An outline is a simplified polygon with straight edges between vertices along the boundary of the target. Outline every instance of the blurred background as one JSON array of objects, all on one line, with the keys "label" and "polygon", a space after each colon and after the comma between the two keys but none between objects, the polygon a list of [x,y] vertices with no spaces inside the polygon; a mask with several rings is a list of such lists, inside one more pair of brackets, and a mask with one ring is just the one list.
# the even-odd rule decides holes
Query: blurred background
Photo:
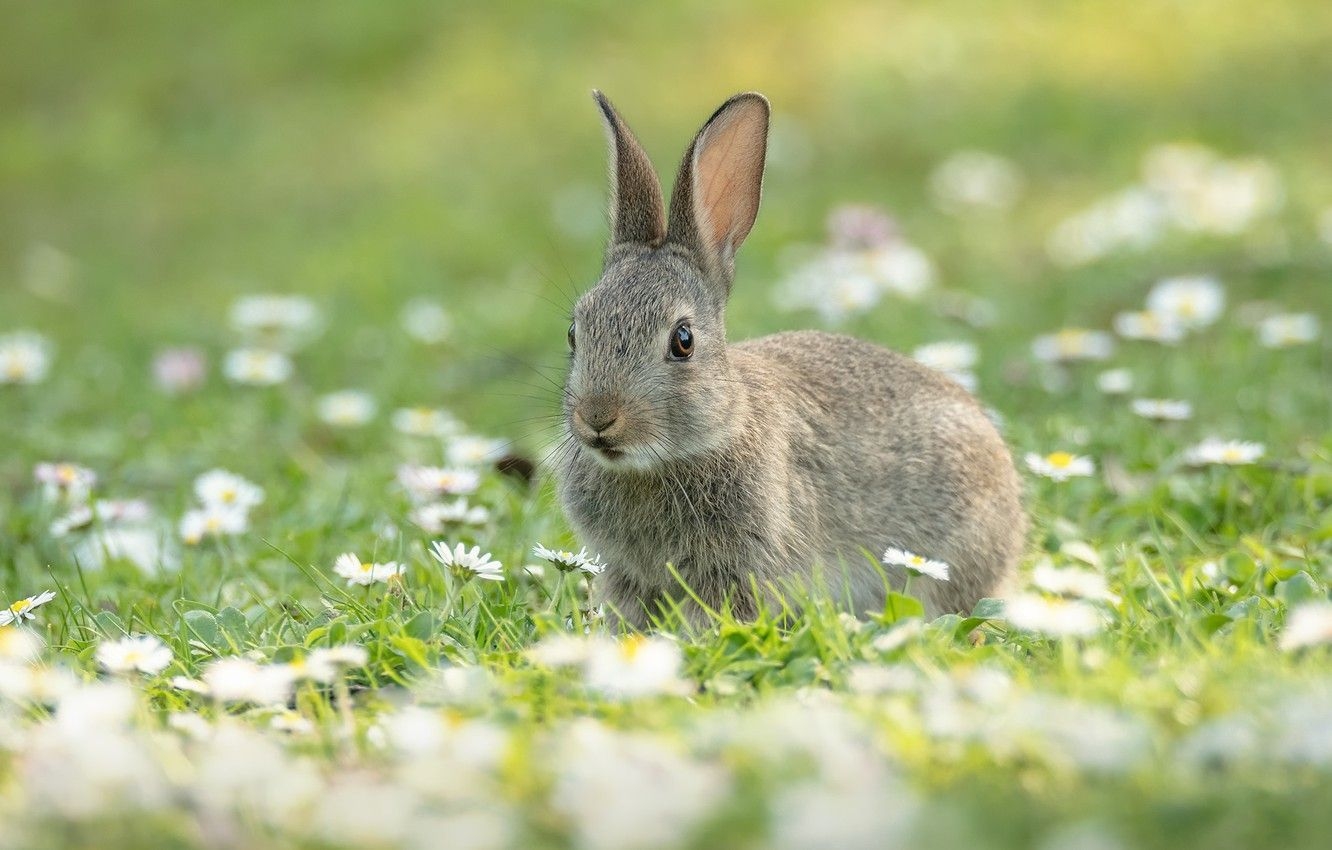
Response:
[{"label": "blurred background", "polygon": [[[54,341],[64,365],[93,377],[66,409],[76,421],[147,374],[153,351],[166,344],[196,344],[217,357],[234,342],[226,314],[237,297],[257,291],[308,295],[321,307],[325,332],[299,355],[297,373],[313,394],[350,384],[373,388],[386,404],[443,403],[478,426],[499,430],[540,401],[488,389],[561,362],[568,304],[597,278],[604,235],[604,139],[588,92],[605,89],[637,132],[669,184],[685,144],[719,102],[737,90],[760,89],[775,107],[769,175],[758,225],[741,253],[731,336],[830,323],[903,349],[958,331],[957,311],[894,301],[844,317],[775,309],[777,291],[805,246],[825,243],[828,215],[847,202],[876,205],[930,261],[936,282],[993,313],[970,332],[1014,357],[1024,355],[1033,333],[1070,324],[1105,326],[1162,275],[1202,271],[1239,281],[1237,296],[1275,299],[1319,313],[1328,306],[1328,251],[1318,232],[1320,210],[1332,206],[1332,21],[1326,1],[1252,3],[1245,0],[1105,2],[675,2],[662,4],[365,2],[6,2],[0,7],[0,330],[35,327]],[[1144,179],[1144,158],[1159,145],[1191,143],[1253,167],[1262,214],[1220,235],[1205,228],[1153,241],[1152,252],[1081,246],[1076,216]],[[423,297],[443,305],[451,328],[436,345],[417,345],[401,330],[400,313]],[[960,150],[996,156],[999,176],[962,171],[951,191],[938,169]],[[1023,381],[999,356],[981,378]]]}]

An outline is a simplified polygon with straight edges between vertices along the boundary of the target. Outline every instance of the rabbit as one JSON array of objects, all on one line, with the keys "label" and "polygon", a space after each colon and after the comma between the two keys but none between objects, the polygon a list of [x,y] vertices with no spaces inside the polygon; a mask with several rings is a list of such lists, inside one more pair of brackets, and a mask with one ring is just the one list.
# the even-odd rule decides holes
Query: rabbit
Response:
[{"label": "rabbit", "polygon": [[914,579],[928,616],[970,612],[979,599],[1003,593],[1024,545],[1026,522],[1012,456],[990,420],[970,394],[953,380],[905,356],[848,336],[805,329],[729,344],[724,322],[737,251],[755,222],[761,195],[769,120],[769,103],[760,93],[739,93],[720,106],[698,133],[683,158],[667,212],[658,178],[642,147],[606,96],[594,91],[610,144],[610,237],[600,281],[577,301],[568,333],[570,360],[563,396],[564,444],[555,466],[557,495],[577,536],[607,563],[597,592],[614,623],[644,630],[665,606],[678,607],[688,625],[706,627],[717,610],[750,620],[786,586],[824,587],[856,612],[882,611],[890,584],[900,588],[906,576],[873,560],[890,545],[945,562],[952,568],[949,580]]}]

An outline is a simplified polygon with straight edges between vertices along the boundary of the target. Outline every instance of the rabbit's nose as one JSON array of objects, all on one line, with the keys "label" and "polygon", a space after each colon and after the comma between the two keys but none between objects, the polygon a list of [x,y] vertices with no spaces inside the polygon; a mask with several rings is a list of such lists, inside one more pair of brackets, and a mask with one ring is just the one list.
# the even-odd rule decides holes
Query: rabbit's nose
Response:
[{"label": "rabbit's nose", "polygon": [[610,399],[602,398],[591,398],[580,404],[575,412],[587,428],[599,435],[611,428],[617,421],[619,417],[619,406]]}]

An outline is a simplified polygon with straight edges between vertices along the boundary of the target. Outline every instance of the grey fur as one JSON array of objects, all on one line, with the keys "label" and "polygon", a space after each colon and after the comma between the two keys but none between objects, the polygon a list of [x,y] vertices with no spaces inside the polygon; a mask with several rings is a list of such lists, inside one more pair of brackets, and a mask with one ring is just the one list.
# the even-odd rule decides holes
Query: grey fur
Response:
[{"label": "grey fur", "polygon": [[[704,624],[707,616],[670,575],[669,563],[706,606],[752,617],[757,605],[752,588],[769,595],[798,584],[821,584],[860,611],[882,609],[888,583],[872,560],[892,545],[945,561],[953,568],[951,581],[918,580],[930,615],[969,611],[980,598],[1003,592],[1023,547],[1025,526],[1016,471],[1006,446],[975,400],[954,382],[902,355],[850,337],[812,331],[783,333],[728,346],[725,337],[725,306],[731,283],[731,256],[739,241],[703,237],[690,198],[704,195],[694,153],[718,119],[750,122],[742,149],[766,138],[767,102],[750,93],[730,99],[704,126],[683,161],[674,196],[665,240],[622,238],[615,227],[602,278],[575,306],[576,347],[567,377],[564,408],[568,442],[557,471],[561,503],[582,540],[609,564],[599,583],[602,599],[632,626],[643,627],[666,599],[679,603],[691,621]],[[747,234],[761,189],[762,152],[740,150],[736,174],[723,170],[722,214],[742,210],[737,227]],[[617,211],[661,197],[656,177],[614,164]],[[678,361],[667,356],[670,337],[680,320],[688,320],[695,338],[692,358]],[[642,150],[607,102],[602,110],[613,123],[612,156]]]}]

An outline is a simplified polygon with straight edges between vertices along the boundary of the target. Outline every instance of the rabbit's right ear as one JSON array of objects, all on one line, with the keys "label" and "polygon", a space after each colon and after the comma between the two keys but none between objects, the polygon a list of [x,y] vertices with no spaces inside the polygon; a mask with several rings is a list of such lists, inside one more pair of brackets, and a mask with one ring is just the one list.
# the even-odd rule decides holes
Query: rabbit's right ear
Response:
[{"label": "rabbit's right ear", "polygon": [[658,177],[641,145],[610,102],[600,91],[594,90],[593,96],[602,113],[610,147],[610,168],[611,196],[610,200],[611,244],[636,243],[658,246],[665,240],[666,222],[662,191]]}]

